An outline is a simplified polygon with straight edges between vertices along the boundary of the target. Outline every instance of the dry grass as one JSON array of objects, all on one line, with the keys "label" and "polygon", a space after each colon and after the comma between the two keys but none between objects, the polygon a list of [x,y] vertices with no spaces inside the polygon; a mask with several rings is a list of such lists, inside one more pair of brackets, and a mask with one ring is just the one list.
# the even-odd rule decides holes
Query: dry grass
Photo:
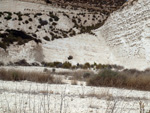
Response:
[{"label": "dry grass", "polygon": [[87,70],[79,70],[81,71],[76,71],[71,73],[71,74],[69,75],[73,77],[70,79],[75,80],[84,81],[88,79],[88,78],[93,75],[95,74],[91,71]]},{"label": "dry grass", "polygon": [[86,81],[90,76],[94,75],[94,72],[89,70],[78,70],[74,71],[64,71],[54,73],[57,75],[62,75],[66,77],[70,76],[69,77],[69,79],[73,81],[71,82],[78,81]]},{"label": "dry grass", "polygon": [[71,85],[77,85],[77,80],[72,80],[71,83]]},{"label": "dry grass", "polygon": [[104,90],[106,91],[102,91],[98,93],[92,92],[88,94],[85,95],[88,97],[92,97],[93,98],[94,97],[98,99],[102,99],[103,98],[108,100],[112,100],[113,98],[112,94],[109,93],[109,90]]},{"label": "dry grass", "polygon": [[62,77],[55,77],[53,81],[54,83],[59,84],[64,84],[63,79],[62,81]]},{"label": "dry grass", "polygon": [[92,86],[96,86],[113,87],[124,88],[131,89],[144,90],[148,90],[149,92],[150,88],[150,71],[141,72],[134,70],[128,70],[121,72],[117,72],[110,70],[104,70],[100,72],[96,75],[94,75],[87,80],[87,84]]},{"label": "dry grass", "polygon": [[54,83],[54,77],[49,74],[44,73],[40,72],[27,72],[15,70],[9,70],[1,69],[0,72],[0,80],[13,81],[20,81],[25,80],[34,82],[45,83]]}]

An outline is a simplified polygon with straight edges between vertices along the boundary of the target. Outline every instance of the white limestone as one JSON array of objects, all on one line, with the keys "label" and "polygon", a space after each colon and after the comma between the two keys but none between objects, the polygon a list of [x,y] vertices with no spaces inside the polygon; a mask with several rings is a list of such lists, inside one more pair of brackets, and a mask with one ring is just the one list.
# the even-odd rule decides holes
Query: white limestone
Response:
[{"label": "white limestone", "polygon": [[[132,3],[132,0],[123,6],[125,7],[112,13],[105,23],[102,27],[93,31],[96,35],[83,34],[72,37],[65,39],[60,39],[49,42],[42,39],[41,49],[41,53],[38,53],[42,56],[40,61],[44,60],[49,62],[54,61],[66,61],[69,55],[71,55],[75,58],[70,62],[74,63],[72,64],[89,62],[92,63],[94,62],[108,64],[116,64],[121,65],[127,68],[134,68],[138,69],[143,70],[149,67],[150,63],[150,29],[150,1],[146,0],[139,0]],[[10,11],[18,11],[29,12],[27,9],[34,9],[30,11],[34,13],[44,10],[42,18],[48,20],[47,13],[47,11],[51,10],[55,12],[62,11],[68,14],[69,10],[65,9],[61,9],[57,8],[56,10],[53,6],[48,6],[27,2],[14,1],[18,4],[15,8],[11,8]],[[3,52],[1,55],[0,60],[4,59],[5,55],[5,61],[10,61],[25,58],[30,61],[34,61],[35,59],[31,53],[31,55],[26,51],[26,54],[21,52],[16,55],[20,49],[16,49],[12,47],[8,48],[8,52]],[[17,25],[17,28],[22,29],[29,33],[35,32],[34,30],[37,28],[37,20],[35,20],[35,23],[31,23],[32,27],[33,27],[33,31],[28,29],[29,26],[18,25],[17,21],[15,22],[9,21],[8,23],[3,20],[3,24],[0,24],[0,28],[6,29],[7,27],[11,28],[15,28]],[[63,15],[58,13],[59,16],[61,17],[56,27],[62,29],[67,30],[73,28],[73,23]],[[43,30],[49,30],[48,26],[46,26],[42,29],[36,33],[39,39],[45,36],[52,37]],[[6,7],[9,3],[6,1],[0,1],[4,6],[0,5],[0,12],[5,10],[9,11]],[[20,51],[28,50],[33,51],[26,46],[22,46]],[[80,12],[79,10],[75,11],[70,11],[74,13]],[[87,15],[82,20],[82,24],[85,19],[89,15]],[[100,18],[103,19],[107,17],[101,15]],[[86,23],[92,24],[91,19]],[[75,29],[76,33],[78,32],[78,29]],[[72,18],[71,12],[69,17]],[[24,54],[24,57],[21,55]],[[35,46],[37,45],[32,45]]]}]

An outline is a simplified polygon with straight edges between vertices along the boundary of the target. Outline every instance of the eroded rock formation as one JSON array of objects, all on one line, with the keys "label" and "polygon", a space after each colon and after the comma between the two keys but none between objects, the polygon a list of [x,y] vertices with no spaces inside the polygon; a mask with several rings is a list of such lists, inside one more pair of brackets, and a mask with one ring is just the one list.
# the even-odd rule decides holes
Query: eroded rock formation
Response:
[{"label": "eroded rock formation", "polygon": [[117,60],[116,63],[121,64],[129,68],[135,68],[142,69],[146,68],[150,66],[150,1],[146,0],[138,0],[137,2],[133,2],[133,3],[126,6],[124,8],[112,13],[103,26],[97,30],[97,32],[99,31],[104,39]]}]

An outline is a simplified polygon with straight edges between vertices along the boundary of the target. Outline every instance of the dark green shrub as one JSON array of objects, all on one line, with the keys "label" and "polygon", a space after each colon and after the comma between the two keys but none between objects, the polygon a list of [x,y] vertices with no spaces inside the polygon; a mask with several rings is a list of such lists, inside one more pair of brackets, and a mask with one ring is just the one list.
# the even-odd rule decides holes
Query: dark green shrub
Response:
[{"label": "dark green shrub", "polygon": [[40,29],[41,27],[41,25],[39,25],[36,27]]},{"label": "dark green shrub", "polygon": [[4,49],[8,48],[7,47],[7,45],[5,43],[1,42],[0,43],[0,47]]},{"label": "dark green shrub", "polygon": [[24,58],[23,60],[21,60],[17,62],[13,63],[16,65],[23,66],[30,66],[29,62],[28,64],[27,62]]},{"label": "dark green shrub", "polygon": [[65,68],[70,69],[72,66],[70,62],[64,62],[62,67]]},{"label": "dark green shrub", "polygon": [[21,21],[23,20],[22,17],[18,17],[18,20]]},{"label": "dark green shrub", "polygon": [[97,66],[96,64],[96,69],[102,69],[103,68],[102,64],[98,64]]},{"label": "dark green shrub", "polygon": [[51,4],[53,3],[49,0],[45,0],[46,3]]},{"label": "dark green shrub", "polygon": [[30,29],[32,29],[31,25],[29,28]]},{"label": "dark green shrub", "polygon": [[32,18],[29,18],[29,21],[33,21]]},{"label": "dark green shrub", "polygon": [[68,58],[68,60],[72,60],[73,58],[74,57],[70,55]]},{"label": "dark green shrub", "polygon": [[43,26],[48,24],[47,20],[42,20],[40,17],[39,22],[41,26]]},{"label": "dark green shrub", "polygon": [[53,63],[55,67],[60,68],[64,65],[60,62],[55,62]]},{"label": "dark green shrub", "polygon": [[34,17],[41,16],[43,14],[41,13],[36,13],[34,16]]},{"label": "dark green shrub", "polygon": [[42,37],[47,41],[51,41],[50,40],[48,36],[44,36],[46,37]]},{"label": "dark green shrub", "polygon": [[21,21],[22,21],[22,16],[21,12],[17,12],[19,13],[13,13],[16,14],[18,16],[18,20]]},{"label": "dark green shrub", "polygon": [[50,20],[48,21],[53,22],[53,19],[51,18],[48,19]]},{"label": "dark green shrub", "polygon": [[3,14],[3,12],[0,12],[0,18]]},{"label": "dark green shrub", "polygon": [[56,16],[53,17],[55,21],[58,21],[60,19]]},{"label": "dark green shrub", "polygon": [[35,62],[34,62],[30,65],[35,66],[40,66],[39,63]]},{"label": "dark green shrub", "polygon": [[53,67],[52,72],[55,73],[56,71],[55,67],[54,69]]},{"label": "dark green shrub", "polygon": [[12,13],[10,12],[3,12],[7,14],[6,18],[5,16],[4,19],[9,20],[13,17],[11,17],[12,15]]},{"label": "dark green shrub", "polygon": [[29,17],[30,14],[29,13],[25,13],[24,15]]},{"label": "dark green shrub", "polygon": [[15,43],[13,42],[17,42],[18,45],[21,45],[26,43],[32,40],[33,40],[37,43],[41,43],[41,40],[33,38],[33,37],[25,33],[24,31],[14,30],[10,29],[12,30],[7,29],[6,31],[7,33],[0,34],[1,39],[2,37],[2,42],[0,43],[0,47],[5,48],[5,50],[7,46],[10,46],[8,45]]},{"label": "dark green shrub", "polygon": [[11,15],[7,15],[9,16],[4,17],[4,19],[8,20],[12,19]]},{"label": "dark green shrub", "polygon": [[52,13],[54,12],[49,12],[50,17],[54,19],[56,21],[58,21],[60,19],[55,15]]},{"label": "dark green shrub", "polygon": [[30,22],[27,20],[24,22],[27,24]]},{"label": "dark green shrub", "polygon": [[58,24],[54,22],[53,21],[52,25],[55,26]]},{"label": "dark green shrub", "polygon": [[0,62],[0,66],[4,66],[4,64],[1,60]]},{"label": "dark green shrub", "polygon": [[83,66],[84,69],[87,69],[91,67],[89,63],[85,63]]},{"label": "dark green shrub", "polygon": [[33,37],[37,37],[37,35],[36,34],[32,34]]}]

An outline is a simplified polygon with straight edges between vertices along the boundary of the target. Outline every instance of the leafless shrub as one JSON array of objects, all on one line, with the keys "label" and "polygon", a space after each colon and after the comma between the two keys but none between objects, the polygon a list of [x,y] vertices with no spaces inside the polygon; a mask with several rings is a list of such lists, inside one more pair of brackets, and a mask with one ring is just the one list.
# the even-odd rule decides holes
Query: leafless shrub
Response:
[{"label": "leafless shrub", "polygon": [[9,70],[1,69],[0,72],[0,78],[1,80],[14,81],[19,81],[26,80],[34,82],[47,83],[54,83],[54,77],[49,74],[40,72],[27,72],[15,70]]},{"label": "leafless shrub", "polygon": [[113,98],[112,94],[109,93],[109,90],[105,90],[107,91],[102,91],[98,93],[92,92],[88,94],[86,94],[87,97],[91,97],[94,98],[94,97],[98,99],[100,99],[104,98],[108,100],[112,100]]},{"label": "leafless shrub", "polygon": [[54,79],[54,83],[57,84],[64,84],[64,82],[63,82],[61,77],[55,77]]},{"label": "leafless shrub", "polygon": [[77,80],[72,80],[71,83],[71,85],[77,85]]},{"label": "leafless shrub", "polygon": [[87,70],[79,70],[81,71],[76,71],[72,73],[71,72],[72,80],[79,80],[84,81],[91,76],[95,74],[91,71]]},{"label": "leafless shrub", "polygon": [[87,80],[87,84],[93,86],[103,86],[112,87],[125,88],[129,89],[146,90],[150,90],[150,75],[149,77],[150,73],[147,71],[141,72],[134,69],[132,70],[127,70],[120,72],[110,70],[106,69],[95,75],[94,75]]}]

